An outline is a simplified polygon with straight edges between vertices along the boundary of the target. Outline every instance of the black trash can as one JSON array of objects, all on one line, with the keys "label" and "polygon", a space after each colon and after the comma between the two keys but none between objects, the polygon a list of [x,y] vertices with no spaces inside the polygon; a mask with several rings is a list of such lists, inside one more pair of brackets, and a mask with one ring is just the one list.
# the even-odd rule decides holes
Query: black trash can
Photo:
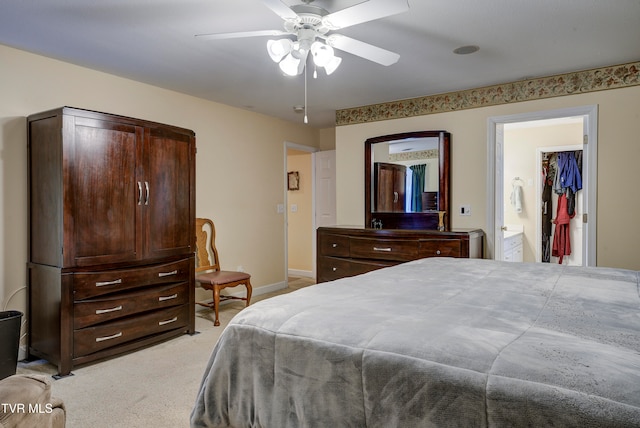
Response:
[{"label": "black trash can", "polygon": [[13,311],[0,311],[0,380],[12,375],[16,373],[20,335],[22,312],[11,310]]}]

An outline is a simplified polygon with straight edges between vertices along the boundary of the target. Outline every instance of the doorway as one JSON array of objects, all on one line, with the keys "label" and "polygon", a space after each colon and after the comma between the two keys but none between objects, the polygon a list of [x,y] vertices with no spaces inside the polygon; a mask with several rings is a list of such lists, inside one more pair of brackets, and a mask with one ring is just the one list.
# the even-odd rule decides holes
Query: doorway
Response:
[{"label": "doorway", "polygon": [[[316,183],[314,169],[314,155],[316,148],[285,142],[284,152],[285,156],[284,214],[285,230],[285,278],[294,277],[315,277],[314,271],[315,215],[315,208],[314,199]],[[295,176],[295,186],[291,180],[291,176]]]},{"label": "doorway", "polygon": [[[541,121],[555,121],[578,120],[582,121],[582,144],[578,146],[583,150],[583,190],[580,202],[582,216],[575,221],[581,221],[582,231],[581,249],[582,257],[579,264],[596,266],[596,209],[597,145],[597,105],[488,118],[488,167],[493,173],[487,174],[487,194],[489,198],[487,208],[487,249],[488,257],[502,260],[505,254],[504,239],[508,226],[505,220],[505,208],[511,202],[505,191],[517,177],[521,179],[520,183],[530,193],[536,193],[530,200],[529,206],[530,212],[539,210],[536,200],[540,200],[539,196],[541,192],[538,188],[539,176],[518,177],[512,172],[505,176],[505,165],[512,165],[513,159],[506,159],[505,144],[505,129],[523,124]],[[535,225],[536,229],[529,230],[529,261],[540,261],[536,248],[539,246],[537,232],[539,225]],[[539,160],[535,154],[529,154],[524,162],[537,167]],[[544,149],[536,148],[537,152],[542,153]],[[537,213],[529,213],[535,218]]]}]

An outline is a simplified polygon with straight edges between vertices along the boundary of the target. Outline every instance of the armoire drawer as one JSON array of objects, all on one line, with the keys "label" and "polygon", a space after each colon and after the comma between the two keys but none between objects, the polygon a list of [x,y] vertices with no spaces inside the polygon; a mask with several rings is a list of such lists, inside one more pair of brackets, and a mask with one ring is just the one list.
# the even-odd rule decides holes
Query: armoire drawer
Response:
[{"label": "armoire drawer", "polygon": [[393,239],[388,239],[362,238],[350,237],[350,257],[354,258],[377,259],[384,260],[407,261],[416,259],[418,256],[418,242],[416,241]]},{"label": "armoire drawer", "polygon": [[74,302],[74,328],[79,329],[125,317],[133,314],[151,311],[157,309],[186,304],[189,297],[188,282],[182,282],[177,284],[166,285],[150,288],[146,288],[141,291],[126,292],[97,298]]},{"label": "armoire drawer", "polygon": [[104,324],[74,331],[74,358],[90,354],[104,349],[147,336],[187,326],[188,322],[188,305],[177,306],[177,307],[160,310],[134,317],[130,317]]},{"label": "armoire drawer", "polygon": [[348,257],[350,253],[349,242],[349,236],[344,236],[329,234],[324,234],[320,235],[318,245],[320,253],[319,255],[326,256]]},{"label": "armoire drawer", "polygon": [[421,257],[461,257],[461,244],[460,240],[440,239],[435,239],[431,240],[420,240],[419,244],[420,248],[419,252]]},{"label": "armoire drawer", "polygon": [[177,262],[146,266],[135,268],[86,273],[75,273],[73,278],[74,300],[81,300],[111,293],[124,291],[135,288],[158,284],[188,281],[190,276],[189,268],[190,264],[189,258]]}]

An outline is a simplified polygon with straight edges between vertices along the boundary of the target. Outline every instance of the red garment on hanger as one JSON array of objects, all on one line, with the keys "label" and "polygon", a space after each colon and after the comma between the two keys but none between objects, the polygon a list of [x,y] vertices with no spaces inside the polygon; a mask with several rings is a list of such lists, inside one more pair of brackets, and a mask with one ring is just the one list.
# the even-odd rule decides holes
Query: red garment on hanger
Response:
[{"label": "red garment on hanger", "polygon": [[557,212],[556,219],[552,221],[556,225],[554,233],[552,252],[552,256],[559,257],[559,264],[562,264],[564,255],[571,255],[570,230],[570,221],[575,215],[575,211],[572,216],[568,214],[567,205],[567,199],[564,193],[559,196],[558,201]]}]

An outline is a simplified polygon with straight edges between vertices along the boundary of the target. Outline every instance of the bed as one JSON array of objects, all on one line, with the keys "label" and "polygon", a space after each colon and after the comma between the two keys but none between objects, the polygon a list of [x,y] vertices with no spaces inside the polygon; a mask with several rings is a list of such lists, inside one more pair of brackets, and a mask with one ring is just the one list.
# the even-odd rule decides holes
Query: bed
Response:
[{"label": "bed", "polygon": [[640,427],[640,272],[622,269],[573,267],[553,264],[515,263],[477,259],[427,258],[311,287],[259,302],[237,314],[214,346],[191,417],[192,427],[425,427],[432,426],[497,427],[553,426],[570,427]]}]

